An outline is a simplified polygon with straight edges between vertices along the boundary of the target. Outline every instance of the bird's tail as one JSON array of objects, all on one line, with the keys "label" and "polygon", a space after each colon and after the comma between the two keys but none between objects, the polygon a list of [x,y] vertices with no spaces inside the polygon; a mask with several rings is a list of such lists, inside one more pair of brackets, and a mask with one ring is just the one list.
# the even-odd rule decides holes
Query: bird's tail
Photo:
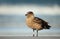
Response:
[{"label": "bird's tail", "polygon": [[46,25],[44,28],[46,29],[50,29],[52,27],[50,25]]}]

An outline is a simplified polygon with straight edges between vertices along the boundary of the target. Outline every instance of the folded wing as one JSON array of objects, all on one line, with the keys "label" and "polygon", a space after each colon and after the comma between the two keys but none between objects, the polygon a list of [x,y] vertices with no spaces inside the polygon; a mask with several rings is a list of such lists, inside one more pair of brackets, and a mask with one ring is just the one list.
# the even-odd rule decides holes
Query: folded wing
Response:
[{"label": "folded wing", "polygon": [[50,29],[51,25],[50,27],[48,24],[49,23],[40,18],[36,17],[35,17],[33,21],[34,22],[40,24],[41,24],[41,26],[45,29]]}]

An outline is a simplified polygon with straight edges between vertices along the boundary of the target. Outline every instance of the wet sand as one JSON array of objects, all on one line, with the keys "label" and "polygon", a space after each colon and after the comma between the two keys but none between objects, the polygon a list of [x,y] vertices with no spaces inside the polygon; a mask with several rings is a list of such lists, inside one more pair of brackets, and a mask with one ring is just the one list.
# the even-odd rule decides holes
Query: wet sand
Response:
[{"label": "wet sand", "polygon": [[60,39],[60,36],[41,36],[37,37],[27,36],[0,36],[0,39]]}]

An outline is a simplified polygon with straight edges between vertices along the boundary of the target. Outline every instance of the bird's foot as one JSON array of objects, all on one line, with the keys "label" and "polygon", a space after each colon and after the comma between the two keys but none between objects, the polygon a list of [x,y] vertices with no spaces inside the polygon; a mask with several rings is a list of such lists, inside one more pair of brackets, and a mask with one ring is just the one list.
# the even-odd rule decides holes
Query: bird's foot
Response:
[{"label": "bird's foot", "polygon": [[34,38],[34,33],[33,36]]},{"label": "bird's foot", "polygon": [[38,35],[35,36],[38,37]]}]

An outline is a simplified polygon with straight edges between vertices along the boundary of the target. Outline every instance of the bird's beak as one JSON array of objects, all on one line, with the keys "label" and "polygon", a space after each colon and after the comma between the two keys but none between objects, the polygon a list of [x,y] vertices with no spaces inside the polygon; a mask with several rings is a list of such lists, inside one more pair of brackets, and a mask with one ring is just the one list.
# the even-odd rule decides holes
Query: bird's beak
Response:
[{"label": "bird's beak", "polygon": [[27,14],[24,15],[27,16]]}]

